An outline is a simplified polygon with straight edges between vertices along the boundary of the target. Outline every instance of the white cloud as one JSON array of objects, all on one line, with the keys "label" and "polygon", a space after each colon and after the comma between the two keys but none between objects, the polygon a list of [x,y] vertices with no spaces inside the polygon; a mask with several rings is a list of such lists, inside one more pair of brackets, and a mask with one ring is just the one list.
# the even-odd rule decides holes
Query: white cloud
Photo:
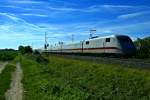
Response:
[{"label": "white cloud", "polygon": [[86,11],[91,12],[105,11],[119,10],[122,9],[133,9],[137,7],[135,6],[121,5],[94,5],[90,6],[90,7],[86,9]]},{"label": "white cloud", "polygon": [[141,11],[143,12],[138,12],[134,13],[126,14],[118,16],[119,19],[126,19],[133,18],[141,16],[148,14],[150,14],[150,11]]},{"label": "white cloud", "polygon": [[138,8],[135,6],[121,5],[96,5],[92,6],[85,8],[80,9],[76,8],[60,7],[55,8],[57,7],[47,7],[52,10],[63,11],[74,11],[87,12],[92,12],[101,11],[105,9],[106,10],[115,8],[113,9],[120,9],[127,8],[125,9],[129,8],[133,9],[131,8]]},{"label": "white cloud", "polygon": [[19,21],[20,19],[16,17],[14,17],[14,14],[4,13],[0,13],[0,15],[2,15],[6,17],[7,17],[13,21]]},{"label": "white cloud", "polygon": [[73,13],[73,11],[88,12],[94,12],[106,10],[111,10],[126,9],[135,9],[133,10],[140,9],[150,9],[150,7],[148,6],[139,6],[125,5],[94,5],[90,6],[86,8],[81,8],[83,9],[79,8],[75,8],[63,7],[51,7],[53,6],[49,7],[48,8],[52,10],[63,11],[72,11]]},{"label": "white cloud", "polygon": [[38,1],[26,0],[13,0],[9,2],[15,3],[26,4],[40,4],[45,2]]},{"label": "white cloud", "polygon": [[22,19],[17,17],[14,15],[9,14],[5,13],[0,13],[0,15],[2,15],[9,18],[11,20],[12,20],[11,24],[9,20],[8,21],[8,22],[4,24],[0,25],[0,31],[1,33],[6,32],[8,32],[6,34],[20,33],[22,35],[23,34],[27,34],[25,35],[30,34],[34,34],[36,32],[41,31],[43,30],[39,27],[33,24],[29,23],[26,21]]},{"label": "white cloud", "polygon": [[37,25],[39,27],[43,29],[43,30],[52,31],[63,30],[64,28],[64,27],[60,25],[48,24],[45,23],[41,23]]},{"label": "white cloud", "polygon": [[61,7],[57,7],[59,8],[55,7],[49,7],[47,8],[51,10],[64,11],[83,11],[80,9],[73,8]]},{"label": "white cloud", "polygon": [[25,13],[20,15],[29,16],[34,16],[43,17],[47,17],[49,16],[45,14],[41,14],[29,13]]},{"label": "white cloud", "polygon": [[93,9],[115,9],[113,8],[118,9],[122,9],[126,8],[124,9],[133,8],[138,8],[136,6],[122,5],[95,5],[88,8],[95,10]]},{"label": "white cloud", "polygon": [[[150,21],[146,22],[142,22],[131,24],[125,25],[121,24],[123,25],[112,25],[107,27],[99,28],[101,31],[101,29],[111,31],[113,33],[128,34],[132,35],[136,33],[136,32],[144,32],[144,30],[147,31],[149,30],[150,22]],[[140,33],[142,34],[144,33]]]},{"label": "white cloud", "polygon": [[123,5],[102,5],[98,7],[111,8],[135,8],[135,6]]},{"label": "white cloud", "polygon": [[[11,20],[14,22],[12,23],[7,22],[6,24],[0,25],[0,30],[1,38],[0,36],[1,41],[11,40],[9,42],[13,43],[14,42],[16,43],[14,44],[10,44],[13,45],[28,45],[32,43],[34,43],[34,46],[37,47],[42,46],[44,43],[44,32],[49,32],[49,34],[52,38],[53,35],[53,37],[57,37],[57,39],[53,39],[54,42],[58,41],[58,39],[63,39],[61,38],[67,35],[63,33],[65,32],[59,32],[60,31],[59,27],[56,26],[58,25],[54,25],[46,24],[36,25],[29,23],[26,21],[22,19],[15,16],[16,15],[11,15],[7,13],[1,13],[1,15],[6,16]],[[58,31],[57,34],[56,31],[57,31]],[[54,30],[55,32],[53,32]],[[51,40],[50,42],[52,42]]]},{"label": "white cloud", "polygon": [[142,6],[138,6],[126,5],[92,5],[94,6],[89,7],[93,9],[96,8],[100,8],[113,9],[113,8],[118,9],[134,9],[143,8],[147,9],[145,8],[149,9],[150,9],[150,7],[148,6],[144,6],[140,5]]},{"label": "white cloud", "polygon": [[19,8],[21,7],[10,5],[0,5],[0,7],[4,7],[13,8]]}]

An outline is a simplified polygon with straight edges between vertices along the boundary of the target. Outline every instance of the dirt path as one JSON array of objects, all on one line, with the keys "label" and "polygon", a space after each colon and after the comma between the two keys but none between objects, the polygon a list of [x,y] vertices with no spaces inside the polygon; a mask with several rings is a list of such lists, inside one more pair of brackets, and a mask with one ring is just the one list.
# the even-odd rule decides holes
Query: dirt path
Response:
[{"label": "dirt path", "polygon": [[9,62],[3,62],[5,63],[0,63],[0,74],[2,72],[5,67],[8,63]]},{"label": "dirt path", "polygon": [[10,88],[6,93],[5,96],[6,100],[22,100],[23,96],[23,87],[21,82],[22,78],[22,74],[23,74],[20,64],[21,63],[17,63],[16,66],[16,70],[12,75],[12,80]]}]

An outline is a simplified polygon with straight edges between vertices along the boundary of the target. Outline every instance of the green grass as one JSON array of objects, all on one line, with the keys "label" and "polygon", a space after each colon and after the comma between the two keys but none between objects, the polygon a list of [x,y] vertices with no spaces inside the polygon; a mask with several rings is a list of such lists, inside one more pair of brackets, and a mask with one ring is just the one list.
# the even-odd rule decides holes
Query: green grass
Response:
[{"label": "green grass", "polygon": [[24,84],[25,94],[25,100],[111,100],[149,100],[150,98],[150,72],[146,70],[142,70],[138,69],[121,67],[120,65],[98,64],[85,61],[73,60],[55,57],[50,57],[48,58],[49,62],[48,63],[36,62],[36,60],[32,57],[26,57],[22,59],[22,66],[24,71],[23,86]]},{"label": "green grass", "polygon": [[11,81],[11,75],[14,70],[15,70],[15,66],[10,64],[7,64],[5,68],[0,75],[0,100],[5,100],[5,92],[9,89]]}]

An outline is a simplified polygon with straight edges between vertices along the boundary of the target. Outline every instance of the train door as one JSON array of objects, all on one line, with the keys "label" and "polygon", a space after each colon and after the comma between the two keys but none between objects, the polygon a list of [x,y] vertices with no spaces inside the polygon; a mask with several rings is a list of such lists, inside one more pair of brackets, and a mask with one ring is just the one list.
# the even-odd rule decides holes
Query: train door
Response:
[{"label": "train door", "polygon": [[106,39],[103,39],[103,49],[102,47],[103,53],[105,53],[106,41]]},{"label": "train door", "polygon": [[80,46],[81,50],[81,53],[83,53],[84,46],[82,45],[84,45],[84,41],[82,41],[80,42],[81,48]]}]

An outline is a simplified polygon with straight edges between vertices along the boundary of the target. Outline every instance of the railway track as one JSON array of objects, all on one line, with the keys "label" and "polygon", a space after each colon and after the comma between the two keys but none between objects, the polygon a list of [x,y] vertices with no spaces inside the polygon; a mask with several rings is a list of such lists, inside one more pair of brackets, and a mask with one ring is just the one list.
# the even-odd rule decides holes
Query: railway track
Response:
[{"label": "railway track", "polygon": [[85,60],[98,63],[107,64],[116,64],[123,65],[125,67],[134,67],[143,68],[150,69],[150,59],[141,59],[127,58],[129,59],[125,58],[120,58],[106,57],[101,57],[89,56],[75,55],[65,55],[55,54],[55,56],[63,57],[67,58],[71,59],[69,58],[74,59],[81,60]]}]

